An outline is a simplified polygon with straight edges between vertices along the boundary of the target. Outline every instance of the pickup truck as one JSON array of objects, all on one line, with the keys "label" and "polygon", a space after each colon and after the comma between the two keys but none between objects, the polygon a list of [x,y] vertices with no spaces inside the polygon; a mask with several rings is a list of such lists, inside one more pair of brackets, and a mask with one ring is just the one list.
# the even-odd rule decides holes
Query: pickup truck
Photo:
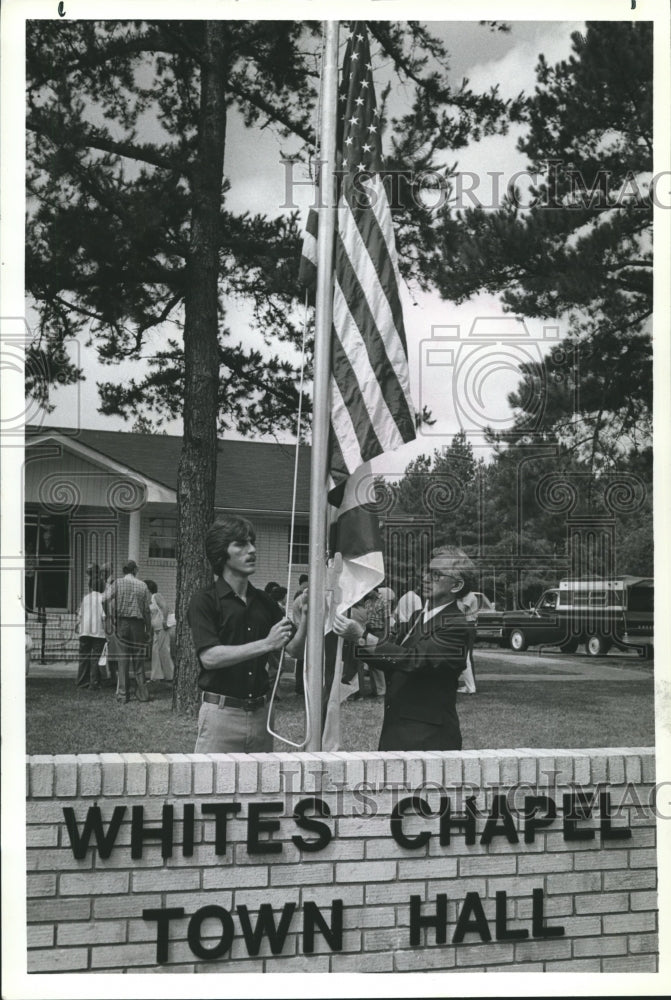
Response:
[{"label": "pickup truck", "polygon": [[527,610],[499,611],[484,609],[478,612],[476,623],[476,637],[481,640],[494,641],[520,652],[531,646],[547,645],[558,646],[565,652],[575,652],[581,644],[589,656],[604,656],[614,644],[618,648],[634,648],[642,658],[652,659],[654,647],[654,579],[645,577],[622,576],[608,579],[566,579],[542,594],[535,606]]}]

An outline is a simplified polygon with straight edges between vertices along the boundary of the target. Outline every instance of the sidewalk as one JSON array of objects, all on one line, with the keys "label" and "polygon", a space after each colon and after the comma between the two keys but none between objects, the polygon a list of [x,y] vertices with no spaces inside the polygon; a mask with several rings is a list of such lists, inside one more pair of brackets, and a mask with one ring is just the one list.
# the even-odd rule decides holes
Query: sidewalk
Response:
[{"label": "sidewalk", "polygon": [[36,660],[32,660],[30,666],[27,680],[40,677],[63,678],[76,678],[78,669],[78,661],[60,661],[43,664]]}]

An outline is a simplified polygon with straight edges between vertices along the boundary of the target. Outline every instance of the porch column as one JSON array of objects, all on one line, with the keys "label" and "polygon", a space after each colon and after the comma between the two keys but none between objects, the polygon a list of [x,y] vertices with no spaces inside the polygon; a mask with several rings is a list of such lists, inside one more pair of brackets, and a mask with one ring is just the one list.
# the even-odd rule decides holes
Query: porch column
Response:
[{"label": "porch column", "polygon": [[137,509],[131,511],[129,515],[129,529],[128,552],[128,559],[132,559],[139,563],[140,561],[140,539],[141,517],[141,511]]}]

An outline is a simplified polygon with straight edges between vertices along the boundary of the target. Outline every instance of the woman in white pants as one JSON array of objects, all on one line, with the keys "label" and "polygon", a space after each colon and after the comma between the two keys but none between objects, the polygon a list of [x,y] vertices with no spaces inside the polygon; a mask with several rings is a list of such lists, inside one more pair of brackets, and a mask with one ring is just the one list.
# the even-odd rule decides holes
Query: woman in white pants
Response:
[{"label": "woman in white pants", "polygon": [[174,667],[171,655],[167,605],[165,599],[158,593],[156,583],[151,580],[144,580],[151,595],[150,604],[151,620],[153,639],[151,653],[151,681],[173,681]]}]

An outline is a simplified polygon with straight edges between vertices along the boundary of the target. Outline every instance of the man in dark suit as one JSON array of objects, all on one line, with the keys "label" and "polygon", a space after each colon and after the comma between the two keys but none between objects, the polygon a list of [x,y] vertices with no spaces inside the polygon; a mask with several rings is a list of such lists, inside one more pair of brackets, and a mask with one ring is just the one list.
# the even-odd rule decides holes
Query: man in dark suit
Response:
[{"label": "man in dark suit", "polygon": [[421,581],[425,605],[403,624],[395,640],[379,639],[358,622],[337,613],[333,631],[357,643],[361,654],[370,665],[385,671],[387,678],[384,719],[379,746],[379,750],[461,750],[462,740],[456,708],[458,678],[467,665],[467,651],[472,639],[473,626],[467,622],[456,601],[471,590],[466,577],[474,568],[472,562],[459,548],[443,547],[435,552]]}]

